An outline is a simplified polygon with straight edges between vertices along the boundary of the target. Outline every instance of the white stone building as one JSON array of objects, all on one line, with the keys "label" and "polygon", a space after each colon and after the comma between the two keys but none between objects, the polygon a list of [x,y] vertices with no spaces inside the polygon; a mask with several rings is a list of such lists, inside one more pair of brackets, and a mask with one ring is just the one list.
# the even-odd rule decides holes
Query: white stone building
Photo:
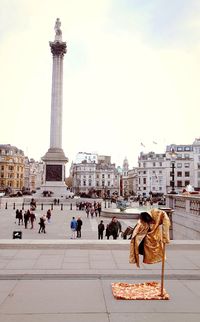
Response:
[{"label": "white stone building", "polygon": [[30,191],[35,190],[33,191],[39,190],[42,185],[44,181],[44,164],[45,163],[36,161],[33,159],[28,159],[28,157],[26,157],[25,160],[25,168],[24,181],[24,185],[25,189],[30,190]]},{"label": "white stone building", "polygon": [[145,155],[142,151],[139,156],[138,159],[138,194],[146,196],[148,196],[150,192],[162,194],[162,193],[166,194],[166,167],[167,169],[166,155],[164,154],[157,154],[154,152],[150,152],[146,154]]},{"label": "white stone building", "polygon": [[192,145],[193,147],[193,157],[194,161],[193,172],[193,184],[196,189],[196,190],[200,190],[200,138],[196,138]]},{"label": "white stone building", "polygon": [[[167,167],[166,171],[167,179],[167,191],[168,193],[171,189],[171,182],[172,166],[172,162],[174,162],[174,173],[175,191],[178,192],[182,192],[183,189],[189,184],[190,184],[195,187],[195,178],[194,174],[195,172],[194,170],[198,163],[195,156],[194,152],[194,148],[192,144],[190,145],[178,145],[172,144],[166,147],[166,153]],[[172,149],[174,152],[174,158],[172,155]]]},{"label": "white stone building", "polygon": [[[72,189],[75,194],[83,194],[83,193],[101,197],[107,196],[111,196],[113,192],[119,192],[119,175],[115,165],[111,163],[111,159],[110,156],[97,156],[97,162],[92,158],[93,161],[91,163],[91,159],[87,158],[83,160],[79,163],[73,163],[71,167],[70,171],[72,178]],[[87,156],[90,154],[86,154]]]}]

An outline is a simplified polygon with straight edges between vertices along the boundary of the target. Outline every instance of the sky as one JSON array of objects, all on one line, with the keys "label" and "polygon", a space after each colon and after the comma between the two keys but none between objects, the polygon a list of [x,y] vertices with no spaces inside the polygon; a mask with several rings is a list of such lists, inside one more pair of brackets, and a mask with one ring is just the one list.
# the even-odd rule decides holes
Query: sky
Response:
[{"label": "sky", "polygon": [[0,0],[0,112],[1,118],[0,143],[13,145],[24,151],[25,155],[38,161],[47,151],[50,145],[51,82],[52,78],[52,56],[50,52],[49,41],[53,41],[55,36],[54,26],[56,18],[60,17],[63,40],[67,42],[67,53],[64,58],[63,97],[63,129],[62,146],[65,154],[69,159],[68,168],[75,159],[78,152],[88,152],[111,156],[111,160],[118,166],[122,166],[124,158],[128,158],[130,168],[137,166],[137,158],[141,152],[149,152],[164,153],[167,144],[192,144],[200,135],[199,124],[200,88],[200,0],[33,0]]}]

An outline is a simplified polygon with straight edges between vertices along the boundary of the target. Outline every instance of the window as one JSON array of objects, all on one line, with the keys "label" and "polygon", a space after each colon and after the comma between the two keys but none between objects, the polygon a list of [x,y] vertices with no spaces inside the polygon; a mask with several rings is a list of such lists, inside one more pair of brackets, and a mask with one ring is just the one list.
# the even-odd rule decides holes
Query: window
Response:
[{"label": "window", "polygon": [[182,181],[177,181],[177,185],[178,187],[182,187]]},{"label": "window", "polygon": [[143,171],[143,174],[146,174],[146,171]]},{"label": "window", "polygon": [[143,184],[146,184],[146,178],[143,178]]},{"label": "window", "polygon": [[162,162],[160,162],[159,165],[162,166]]},{"label": "window", "polygon": [[105,178],[105,176],[106,175],[102,174],[102,178]]},{"label": "window", "polygon": [[108,186],[110,186],[110,181],[108,181]]},{"label": "window", "polygon": [[183,151],[183,147],[177,147],[177,151]]},{"label": "window", "polygon": [[96,185],[99,186],[99,182],[97,180]]},{"label": "window", "polygon": [[184,151],[191,151],[191,150],[190,146],[185,146],[184,149]]},{"label": "window", "polygon": [[108,178],[110,178],[110,174],[108,174]]},{"label": "window", "polygon": [[184,154],[184,158],[189,159],[190,158],[189,154]]},{"label": "window", "polygon": [[178,171],[177,173],[177,177],[182,177],[182,171]]},{"label": "window", "polygon": [[190,183],[190,181],[186,180],[185,182],[185,186],[189,185]]},{"label": "window", "polygon": [[97,174],[96,177],[99,178],[99,174]]},{"label": "window", "polygon": [[190,163],[184,163],[185,168],[189,168],[190,167]]},{"label": "window", "polygon": [[185,172],[185,177],[190,177],[190,172],[188,171]]},{"label": "window", "polygon": [[83,186],[86,186],[86,181],[84,179],[83,184]]},{"label": "window", "polygon": [[146,163],[143,163],[143,167],[145,168],[146,167]]},{"label": "window", "polygon": [[162,191],[162,187],[159,187],[159,191]]},{"label": "window", "polygon": [[153,167],[157,166],[156,165],[155,161],[154,163],[153,161]]},{"label": "window", "polygon": [[162,174],[162,170],[159,170],[159,174]]},{"label": "window", "polygon": [[177,163],[177,168],[182,168],[182,163]]}]

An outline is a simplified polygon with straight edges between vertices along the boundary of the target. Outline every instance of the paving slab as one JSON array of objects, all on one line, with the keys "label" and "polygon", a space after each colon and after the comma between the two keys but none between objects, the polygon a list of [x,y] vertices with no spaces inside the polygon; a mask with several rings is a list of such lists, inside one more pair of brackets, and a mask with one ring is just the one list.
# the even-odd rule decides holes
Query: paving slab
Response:
[{"label": "paving slab", "polygon": [[[73,313],[105,313],[106,309],[101,283],[99,280],[86,281],[82,280],[52,281],[36,280],[38,281],[19,281],[12,290],[0,306],[0,313],[19,314],[38,314]],[[2,282],[0,281],[0,287]]]},{"label": "paving slab", "polygon": [[37,314],[34,313],[30,314],[0,314],[0,322],[95,322],[110,322],[109,316],[106,314],[98,313],[92,314],[94,313],[83,313],[81,314],[77,313],[73,314],[73,313],[65,314],[61,313],[49,314]]}]

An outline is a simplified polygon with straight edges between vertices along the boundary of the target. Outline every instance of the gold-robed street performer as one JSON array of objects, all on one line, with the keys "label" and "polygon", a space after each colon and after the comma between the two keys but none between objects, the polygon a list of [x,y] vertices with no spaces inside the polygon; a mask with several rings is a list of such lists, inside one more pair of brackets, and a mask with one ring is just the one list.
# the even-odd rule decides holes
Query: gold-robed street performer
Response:
[{"label": "gold-robed street performer", "polygon": [[168,300],[169,296],[163,287],[164,283],[164,273],[165,251],[165,244],[170,242],[169,233],[170,221],[168,216],[166,212],[162,210],[158,209],[151,209],[150,211],[142,212],[141,211],[139,219],[133,230],[133,231],[130,243],[130,249],[129,262],[134,264],[138,267],[140,267],[139,259],[139,255],[143,255],[143,263],[152,264],[162,262],[162,266],[161,283],[155,282],[156,281],[141,283],[134,284],[122,283],[112,283],[112,289],[114,297],[118,299],[133,300],[164,300]]},{"label": "gold-robed street performer", "polygon": [[[130,244],[130,252],[129,263],[135,263],[139,268],[139,254],[143,255],[143,262],[147,264],[153,264],[162,261],[163,255],[163,244],[169,243],[170,239],[169,234],[170,221],[168,216],[165,211],[158,209],[152,209],[147,212],[141,212],[139,220],[133,231],[133,232]],[[162,231],[160,228],[162,224]]]}]

